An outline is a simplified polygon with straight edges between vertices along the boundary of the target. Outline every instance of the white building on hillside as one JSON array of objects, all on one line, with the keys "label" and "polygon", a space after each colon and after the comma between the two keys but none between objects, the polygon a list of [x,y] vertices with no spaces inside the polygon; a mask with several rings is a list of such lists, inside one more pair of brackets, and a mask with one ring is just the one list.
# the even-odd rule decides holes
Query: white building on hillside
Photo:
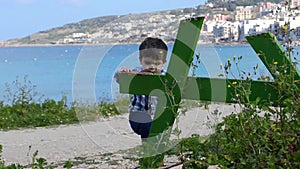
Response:
[{"label": "white building on hillside", "polygon": [[214,26],[215,26],[217,22],[215,21],[211,21],[209,20],[203,23],[203,32],[212,33],[213,33]]},{"label": "white building on hillside", "polygon": [[276,13],[277,7],[278,5],[274,3],[268,2],[262,2],[258,3],[255,10],[258,15],[260,18],[265,16],[274,15]]},{"label": "white building on hillside", "polygon": [[253,15],[253,13],[254,7],[252,6],[248,6],[244,7],[242,6],[238,6],[236,7],[235,16],[235,21],[242,21],[248,19],[252,19]]},{"label": "white building on hillside", "polygon": [[300,0],[291,0],[291,8],[294,8],[300,6]]},{"label": "white building on hillside", "polygon": [[213,33],[215,36],[217,38],[221,40],[228,41],[237,41],[239,38],[239,29],[240,23],[238,22],[220,21],[218,22],[216,22],[215,26],[213,28]]},{"label": "white building on hillside", "polygon": [[241,25],[240,36],[240,40],[244,41],[246,36],[253,35],[260,33],[269,31],[271,25],[275,23],[275,19],[269,20],[264,20],[258,19],[256,20],[244,20]]},{"label": "white building on hillside", "polygon": [[293,41],[298,41],[300,38],[299,30],[300,28],[300,16],[296,16],[298,17],[290,17],[289,19],[290,25],[290,29],[291,29],[295,30],[290,32],[292,33],[290,34],[292,42]]}]

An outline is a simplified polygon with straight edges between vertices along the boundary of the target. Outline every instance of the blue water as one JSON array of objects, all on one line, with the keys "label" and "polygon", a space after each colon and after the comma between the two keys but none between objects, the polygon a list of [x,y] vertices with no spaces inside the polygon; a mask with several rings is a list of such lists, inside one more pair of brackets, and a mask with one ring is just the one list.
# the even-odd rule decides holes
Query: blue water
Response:
[{"label": "blue water", "polygon": [[[23,81],[25,75],[37,87],[36,91],[45,98],[60,100],[63,96],[67,96],[68,101],[72,101],[74,96],[83,96],[82,100],[90,96],[84,97],[87,93],[94,92],[96,100],[100,100],[105,99],[112,100],[118,92],[116,88],[117,85],[113,78],[114,72],[122,66],[134,67],[139,65],[138,60],[138,45],[116,45],[112,46],[61,46],[39,47],[10,47],[0,48],[0,100],[4,99],[6,84],[11,84],[18,77],[19,81]],[[262,75],[270,75],[268,71],[256,55],[250,46],[211,46],[201,45],[196,48],[196,53],[200,53],[201,61],[197,68],[196,75],[204,77],[218,77],[218,74],[223,73],[220,68],[220,64],[225,65],[228,58],[233,59],[234,54],[236,57],[243,56],[239,64],[239,68],[244,71],[252,73],[254,65],[258,64],[259,68],[256,76],[253,76],[254,79]],[[230,75],[231,78],[238,77],[237,70],[233,68],[234,75]],[[168,60],[172,49],[172,45],[169,45],[169,49]],[[300,51],[300,47],[296,47],[296,51]],[[299,55],[295,56],[299,59]],[[192,74],[192,68],[190,74]]]}]

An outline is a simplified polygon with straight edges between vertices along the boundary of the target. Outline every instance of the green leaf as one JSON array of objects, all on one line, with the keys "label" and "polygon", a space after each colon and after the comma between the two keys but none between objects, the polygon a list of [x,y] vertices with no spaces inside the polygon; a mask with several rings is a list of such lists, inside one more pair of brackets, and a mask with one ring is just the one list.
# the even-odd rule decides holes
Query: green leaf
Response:
[{"label": "green leaf", "polygon": [[292,157],[293,155],[293,160],[296,162],[300,162],[300,151],[298,151],[294,153],[293,153]]}]

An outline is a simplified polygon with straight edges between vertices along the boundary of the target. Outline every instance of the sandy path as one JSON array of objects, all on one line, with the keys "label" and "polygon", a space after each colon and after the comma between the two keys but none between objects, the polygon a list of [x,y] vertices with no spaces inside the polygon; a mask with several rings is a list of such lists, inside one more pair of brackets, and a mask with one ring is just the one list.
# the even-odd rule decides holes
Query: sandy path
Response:
[{"label": "sandy path", "polygon": [[[39,128],[19,130],[15,130],[6,132],[2,131],[0,133],[0,143],[3,147],[2,158],[5,160],[6,164],[14,163],[27,164],[31,163],[32,155],[38,149],[38,156],[47,159],[48,162],[65,161],[76,157],[89,156],[111,152],[112,153],[117,151],[131,148],[141,144],[139,137],[132,132],[128,124],[127,114],[119,116],[94,122],[77,125],[55,127],[51,128]],[[179,122],[179,127],[182,131],[181,137],[187,137],[195,133],[202,135],[210,134],[213,130],[206,128],[207,116],[216,109],[223,112],[221,116],[224,116],[236,111],[233,106],[221,104],[222,105],[210,105],[209,111],[202,108],[195,108],[187,112],[185,116],[181,115]],[[220,116],[216,119],[221,120]],[[215,119],[210,121],[214,123]]]}]

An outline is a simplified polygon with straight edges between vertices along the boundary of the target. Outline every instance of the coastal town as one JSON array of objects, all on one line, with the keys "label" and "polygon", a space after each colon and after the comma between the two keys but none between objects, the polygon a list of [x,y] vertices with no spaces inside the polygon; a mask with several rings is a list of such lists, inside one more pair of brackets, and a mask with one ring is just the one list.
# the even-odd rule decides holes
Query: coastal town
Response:
[{"label": "coastal town", "polygon": [[[288,6],[283,0],[280,4],[269,2],[261,2],[251,6],[236,6],[235,10],[229,11],[225,8],[216,8],[213,3],[208,3],[196,7],[165,11],[154,12],[138,14],[132,14],[120,16],[116,16],[108,22],[97,27],[89,26],[91,31],[82,31],[85,29],[75,29],[83,25],[88,26],[87,22],[91,25],[101,21],[102,17],[96,18],[89,20],[85,20],[75,24],[68,24],[60,28],[46,31],[42,31],[22,39],[15,39],[7,41],[0,41],[0,45],[37,44],[50,44],[54,45],[65,44],[112,44],[137,43],[148,36],[162,37],[165,41],[172,43],[175,39],[178,27],[180,21],[188,18],[195,17],[204,16],[205,20],[202,29],[199,43],[212,43],[216,44],[223,43],[242,43],[246,41],[246,36],[258,34],[264,32],[270,32],[276,35],[278,41],[287,41],[286,31],[290,30],[288,38],[296,45],[300,44],[300,11],[298,8],[300,5],[300,0],[291,0]],[[48,34],[55,34],[53,31],[62,32],[62,29],[65,33],[57,38],[50,38]],[[67,31],[65,27],[68,27]]]}]

